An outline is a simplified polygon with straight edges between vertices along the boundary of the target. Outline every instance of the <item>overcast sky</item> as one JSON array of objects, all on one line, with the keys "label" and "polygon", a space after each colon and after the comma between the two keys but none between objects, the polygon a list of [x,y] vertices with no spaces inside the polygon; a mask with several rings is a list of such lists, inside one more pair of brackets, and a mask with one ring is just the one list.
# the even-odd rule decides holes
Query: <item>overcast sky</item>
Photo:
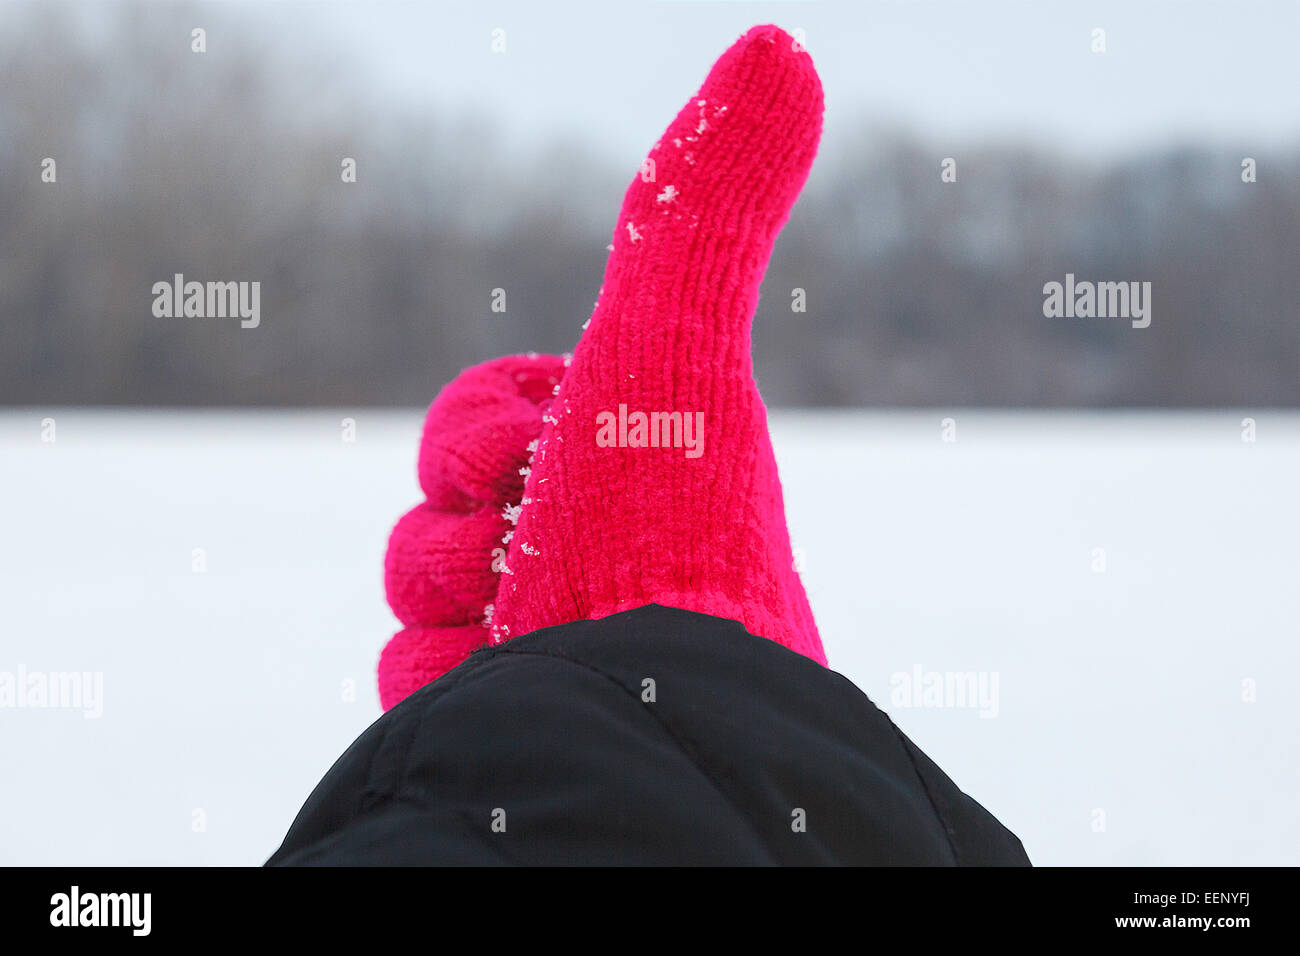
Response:
[{"label": "overcast sky", "polygon": [[[505,144],[520,151],[536,147],[552,133],[585,143],[621,166],[635,165],[723,50],[750,26],[770,21],[803,35],[824,82],[827,107],[823,152],[837,152],[837,138],[864,116],[908,125],[939,149],[981,138],[1016,138],[1078,157],[1105,160],[1180,141],[1250,153],[1300,147],[1300,55],[1300,0],[814,0],[803,2],[748,0],[256,0],[145,0],[194,10],[196,22],[217,6],[230,29],[249,33],[228,40],[291,47],[338,71],[339,77],[409,110],[477,113],[494,121]],[[113,16],[119,0],[75,4],[74,23],[93,35],[97,18]],[[1105,29],[1106,53],[1091,52],[1093,28]],[[491,51],[495,28],[505,30],[506,53]],[[209,39],[209,55],[219,55],[224,38],[219,31]],[[32,0],[0,0],[2,15]]]},{"label": "overcast sky", "polygon": [[[953,0],[817,0],[801,3],[676,0],[532,0],[521,3],[340,3],[278,4],[320,27],[331,58],[350,59],[378,80],[386,96],[494,114],[521,149],[549,129],[594,140],[620,162],[640,155],[703,78],[714,58],[748,27],[765,21],[803,30],[826,89],[828,147],[844,122],[864,113],[903,121],[938,143],[1008,133],[1053,148],[1105,158],[1180,139],[1252,150],[1300,145],[1300,55],[1300,2],[1293,0],[1207,2],[1203,0],[976,2]],[[1095,55],[1090,49],[1093,27],[1105,29],[1107,52]],[[493,55],[491,31],[505,29],[507,52]]]}]

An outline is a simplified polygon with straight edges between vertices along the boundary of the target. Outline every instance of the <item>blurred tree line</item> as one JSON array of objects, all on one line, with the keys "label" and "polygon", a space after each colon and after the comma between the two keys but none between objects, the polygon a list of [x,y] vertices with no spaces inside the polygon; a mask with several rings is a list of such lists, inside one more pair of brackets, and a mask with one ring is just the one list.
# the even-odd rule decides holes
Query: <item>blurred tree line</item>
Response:
[{"label": "blurred tree line", "polygon": [[[618,206],[641,156],[622,170],[603,168],[572,144],[521,155],[503,149],[490,124],[472,118],[412,116],[371,101],[338,72],[270,36],[255,48],[197,57],[175,39],[190,32],[183,7],[117,5],[88,19],[51,10],[10,18],[0,36],[0,404],[293,405],[423,405],[459,368],[509,351],[571,351],[595,299]],[[766,274],[754,335],[758,383],[772,405],[1295,406],[1300,398],[1300,158],[1187,147],[1104,167],[1015,144],[970,144],[957,154],[957,183],[940,182],[941,153],[904,132],[838,119]],[[1068,274],[1092,281],[1151,281],[1153,323],[1140,331],[1121,319],[1045,319],[1042,286]],[[261,281],[261,327],[242,331],[237,319],[154,317],[152,285],[177,273],[189,279]],[[1248,154],[1258,162],[1258,183],[1242,183],[1241,161]],[[342,158],[357,159],[357,183],[341,182]],[[57,182],[41,181],[46,157],[56,160]],[[493,289],[505,289],[506,311],[492,311]],[[794,289],[803,289],[807,311],[792,310]]]}]

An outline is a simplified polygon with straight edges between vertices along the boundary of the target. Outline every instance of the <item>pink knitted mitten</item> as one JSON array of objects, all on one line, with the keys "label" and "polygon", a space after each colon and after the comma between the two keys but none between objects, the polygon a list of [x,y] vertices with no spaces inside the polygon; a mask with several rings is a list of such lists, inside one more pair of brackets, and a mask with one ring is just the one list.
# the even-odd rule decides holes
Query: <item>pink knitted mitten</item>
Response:
[{"label": "pink knitted mitten", "polygon": [[377,668],[381,703],[385,710],[456,665],[489,639],[488,621],[524,481],[530,449],[542,430],[542,417],[565,370],[560,356],[535,355],[504,357],[466,370],[442,390],[428,410],[418,460],[419,482],[428,500],[407,512],[391,533],[385,564],[385,581],[389,605],[405,627],[386,645]]},{"label": "pink knitted mitten", "polygon": [[809,173],[822,129],[822,88],[809,56],[779,27],[755,27],[726,51],[656,144],[625,195],[599,300],[551,405],[533,461],[495,606],[492,635],[497,642],[551,625],[606,616],[652,602],[726,618],[824,664],[825,654],[793,559],[765,410],[753,379],[750,334],[759,286],[775,241]]}]

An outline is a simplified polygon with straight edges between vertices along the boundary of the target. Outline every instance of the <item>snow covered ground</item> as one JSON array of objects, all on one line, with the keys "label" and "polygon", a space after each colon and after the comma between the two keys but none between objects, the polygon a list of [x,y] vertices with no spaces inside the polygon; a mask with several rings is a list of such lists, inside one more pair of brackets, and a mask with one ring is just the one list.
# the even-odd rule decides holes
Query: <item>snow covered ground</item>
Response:
[{"label": "snow covered ground", "polygon": [[[772,420],[793,535],[832,666],[857,683],[965,789],[1018,833],[1037,864],[1300,864],[1300,693],[1300,506],[1300,414],[1280,413],[775,413]],[[102,717],[77,708],[0,707],[0,864],[259,864],[274,850],[303,800],[334,759],[379,713],[373,678],[376,656],[394,628],[382,594],[381,561],[390,524],[417,499],[413,460],[422,412],[137,412],[64,410],[0,411],[0,674],[102,673]],[[1257,420],[1257,442],[1242,442],[1243,416]],[[941,417],[955,418],[956,442],[941,441]],[[342,418],[355,418],[356,442],[342,441]],[[984,696],[957,697],[963,680]]]}]

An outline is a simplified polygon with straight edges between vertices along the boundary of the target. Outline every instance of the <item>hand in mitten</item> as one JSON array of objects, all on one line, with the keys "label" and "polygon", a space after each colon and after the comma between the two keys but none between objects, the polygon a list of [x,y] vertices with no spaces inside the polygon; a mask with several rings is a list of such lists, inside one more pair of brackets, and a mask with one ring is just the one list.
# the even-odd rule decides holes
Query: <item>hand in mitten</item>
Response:
[{"label": "hand in mitten", "polygon": [[532,443],[540,437],[543,415],[564,372],[563,358],[533,354],[500,358],[466,370],[442,390],[428,410],[419,452],[418,475],[426,500],[402,517],[391,534],[385,562],[385,582],[389,605],[405,628],[392,638],[381,655],[377,673],[382,705],[386,709],[465,659],[471,651],[489,641],[488,623],[524,483]]},{"label": "hand in mitten", "polygon": [[750,331],[761,282],[773,245],[810,171],[822,127],[823,92],[809,55],[778,27],[755,27],[727,50],[653,147],[624,197],[597,306],[566,370],[535,454],[493,617],[494,640],[506,640],[549,625],[608,615],[653,603],[724,617],[824,664],[825,654],[794,562],[764,407],[752,374]]},{"label": "hand in mitten", "polygon": [[387,646],[379,664],[384,708],[453,667],[489,638],[501,642],[543,627],[605,616],[652,603],[724,617],[825,665],[826,657],[793,558],[764,407],[753,378],[749,336],[760,285],[774,243],[808,175],[820,139],[823,92],[810,58],[786,33],[773,26],[754,27],[725,53],[656,144],[625,195],[598,303],[568,367],[555,356],[501,359],[469,370],[446,388],[430,409],[421,452],[420,479],[429,500],[400,521],[389,544],[387,584],[390,604],[406,627]]}]

